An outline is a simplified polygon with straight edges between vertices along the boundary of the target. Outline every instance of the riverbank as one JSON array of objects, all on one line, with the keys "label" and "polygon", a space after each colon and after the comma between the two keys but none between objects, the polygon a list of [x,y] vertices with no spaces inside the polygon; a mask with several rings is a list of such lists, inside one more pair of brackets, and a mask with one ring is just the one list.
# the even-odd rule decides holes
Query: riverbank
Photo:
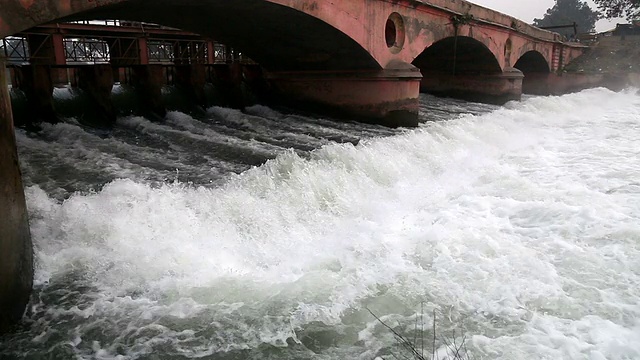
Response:
[{"label": "riverbank", "polygon": [[633,36],[609,36],[600,38],[585,54],[566,66],[564,72],[558,77],[567,79],[571,78],[574,85],[587,87],[602,86],[617,91],[629,86],[640,87],[640,36]]}]

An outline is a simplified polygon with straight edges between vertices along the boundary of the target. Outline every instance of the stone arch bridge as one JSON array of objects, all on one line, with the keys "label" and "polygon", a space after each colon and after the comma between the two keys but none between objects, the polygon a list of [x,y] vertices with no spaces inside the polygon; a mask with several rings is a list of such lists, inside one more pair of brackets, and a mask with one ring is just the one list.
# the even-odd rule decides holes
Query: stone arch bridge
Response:
[{"label": "stone arch bridge", "polygon": [[[0,39],[40,24],[77,20],[116,19],[157,23],[212,37],[242,51],[264,67],[274,87],[285,96],[297,101],[336,109],[352,116],[387,119],[391,125],[415,125],[417,121],[419,90],[496,101],[518,99],[529,78],[542,82],[568,62],[582,53],[584,48],[563,43],[557,34],[532,27],[516,19],[461,0],[0,0]],[[21,318],[32,287],[32,253],[27,216],[16,152],[7,87],[1,85],[0,94],[0,332]],[[4,66],[0,66],[0,84],[6,84]]]},{"label": "stone arch bridge", "polygon": [[115,19],[152,22],[210,36],[245,53],[267,70],[270,81],[286,98],[334,109],[352,116],[386,119],[389,124],[411,125],[416,123],[418,90],[496,102],[520,98],[524,80],[526,90],[528,80],[558,70],[566,63],[582,53],[583,48],[562,43],[559,35],[533,27],[512,17],[460,0],[137,0],[0,0],[0,37],[14,34],[40,24],[72,20]]}]

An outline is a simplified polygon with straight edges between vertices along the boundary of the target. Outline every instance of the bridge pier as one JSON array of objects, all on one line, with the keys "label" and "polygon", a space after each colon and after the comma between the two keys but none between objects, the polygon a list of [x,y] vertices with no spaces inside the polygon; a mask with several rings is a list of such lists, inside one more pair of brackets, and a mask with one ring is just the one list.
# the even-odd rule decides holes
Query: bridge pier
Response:
[{"label": "bridge pier", "polygon": [[[231,62],[223,64],[214,64],[208,70],[208,80],[218,91],[224,104],[233,108],[241,109],[246,105],[242,87],[243,82],[245,79],[253,83],[257,83],[263,79],[263,75],[258,65],[253,68],[249,68],[238,62]],[[266,94],[263,92],[255,95],[261,96]]]},{"label": "bridge pier", "polygon": [[30,125],[41,122],[58,123],[58,118],[55,111],[53,95],[54,86],[52,76],[52,70],[50,66],[46,65],[33,64],[19,67],[15,69],[18,86],[26,95],[28,105],[27,116],[25,120],[26,125]]},{"label": "bridge pier", "polygon": [[440,96],[447,96],[467,100],[495,104],[503,104],[511,100],[518,100],[521,98],[524,74],[519,70],[514,68],[508,68],[503,73],[493,75],[471,74],[459,74],[455,75],[440,73],[424,73],[421,83],[421,91]]},{"label": "bridge pier", "polygon": [[175,65],[175,73],[174,84],[179,87],[183,88],[189,96],[194,102],[196,104],[203,107],[207,107],[207,100],[204,89],[206,81],[206,70],[204,64],[192,64],[188,65]]},{"label": "bridge pier", "polygon": [[549,95],[553,93],[552,88],[552,78],[558,76],[552,73],[526,73],[523,82],[522,90],[524,94],[541,95]]},{"label": "bridge pier", "polygon": [[0,333],[6,332],[22,318],[31,293],[33,282],[33,252],[24,193],[17,153],[11,106],[8,90],[5,63],[0,58],[0,208]]},{"label": "bridge pier", "polygon": [[406,126],[411,127],[418,125],[420,70],[410,65],[403,65],[396,68],[374,71],[314,72],[288,72],[268,73],[267,78],[275,93],[287,102],[296,106],[326,113],[328,112],[362,121],[373,122],[392,127]]},{"label": "bridge pier", "polygon": [[165,84],[164,69],[162,65],[136,65],[131,67],[132,72],[130,82],[139,96],[139,100],[143,115],[153,118],[163,118],[166,114],[166,109],[162,95],[162,88]]},{"label": "bridge pier", "polygon": [[591,74],[565,72],[558,74],[554,73],[538,74],[526,74],[525,81],[523,87],[523,92],[527,94],[542,95],[560,95],[573,92],[581,91],[588,88],[597,87],[605,87],[614,91],[619,91],[625,88],[629,83],[628,77],[621,74]]},{"label": "bridge pier", "polygon": [[86,94],[92,106],[84,115],[88,115],[90,122],[102,126],[110,126],[115,124],[117,115],[111,97],[114,81],[113,69],[111,65],[104,64],[100,65],[83,66],[78,69],[79,75],[79,80],[78,85]]}]

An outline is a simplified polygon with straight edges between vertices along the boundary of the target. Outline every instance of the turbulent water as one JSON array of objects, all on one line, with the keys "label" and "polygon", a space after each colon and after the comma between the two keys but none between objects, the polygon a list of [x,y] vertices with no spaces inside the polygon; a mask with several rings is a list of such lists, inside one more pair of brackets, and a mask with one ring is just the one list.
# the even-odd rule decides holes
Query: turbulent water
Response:
[{"label": "turbulent water", "polygon": [[215,107],[199,118],[173,111],[162,124],[137,117],[122,117],[112,132],[85,129],[72,121],[43,127],[39,133],[17,132],[37,262],[35,293],[23,329],[0,339],[0,359],[390,359],[411,356],[368,310],[430,357],[435,313],[437,358],[446,358],[450,342],[463,343],[473,359],[640,359],[640,96],[636,89],[615,93],[600,88],[560,97],[531,97],[501,108],[423,97],[421,115],[425,123],[416,130],[398,130],[289,114],[258,106],[241,111]]}]

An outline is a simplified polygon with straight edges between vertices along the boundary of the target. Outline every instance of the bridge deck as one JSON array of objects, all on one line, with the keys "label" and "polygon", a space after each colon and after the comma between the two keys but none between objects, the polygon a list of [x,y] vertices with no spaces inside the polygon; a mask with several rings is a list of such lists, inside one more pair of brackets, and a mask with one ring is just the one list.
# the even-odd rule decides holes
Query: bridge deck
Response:
[{"label": "bridge deck", "polygon": [[483,22],[497,26],[507,28],[537,39],[546,41],[557,42],[562,40],[561,35],[547,30],[540,29],[514,17],[473,3],[461,0],[412,0],[413,3],[441,9],[459,15],[472,15],[475,21]]}]

